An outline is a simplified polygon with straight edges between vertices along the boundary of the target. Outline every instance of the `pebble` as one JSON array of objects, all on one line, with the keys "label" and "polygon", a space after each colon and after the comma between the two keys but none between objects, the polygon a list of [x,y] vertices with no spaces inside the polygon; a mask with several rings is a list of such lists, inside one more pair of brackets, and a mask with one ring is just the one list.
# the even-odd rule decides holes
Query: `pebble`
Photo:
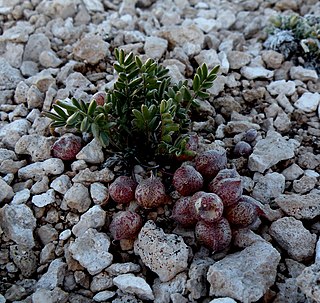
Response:
[{"label": "pebble", "polygon": [[101,144],[95,139],[92,140],[92,141],[82,148],[78,154],[76,155],[76,159],[79,160],[83,160],[87,162],[88,163],[95,164],[102,163],[104,160],[103,148]]},{"label": "pebble", "polygon": [[86,182],[90,183],[99,182],[109,182],[113,180],[114,178],[114,174],[110,169],[106,168],[104,168],[99,171],[100,170],[95,171],[91,171],[88,167],[78,173],[72,180],[74,182]]},{"label": "pebble", "polygon": [[318,93],[313,93],[305,92],[294,104],[295,107],[301,110],[306,113],[308,113],[315,112],[317,109],[320,102],[320,94]]},{"label": "pebble", "polygon": [[261,78],[262,79],[269,79],[273,77],[274,73],[273,71],[265,69],[266,68],[260,67],[243,66],[240,70],[241,75],[247,79],[249,79],[249,80]]},{"label": "pebble", "polygon": [[49,189],[47,192],[39,195],[34,195],[32,198],[32,203],[38,207],[44,207],[51,204],[55,202],[55,194],[53,189]]},{"label": "pebble", "polygon": [[227,53],[227,57],[230,65],[230,68],[236,70],[240,69],[245,66],[249,64],[251,60],[251,55],[247,53],[239,51],[231,51]]},{"label": "pebble", "polygon": [[168,41],[159,37],[151,36],[153,37],[146,37],[144,46],[144,50],[147,57],[150,58],[160,59],[165,53],[167,49],[168,45]]},{"label": "pebble", "polygon": [[68,229],[64,230],[64,231],[60,233],[59,237],[59,241],[60,240],[64,241],[70,238],[72,234],[71,230],[69,229]]},{"label": "pebble", "polygon": [[78,211],[79,213],[83,213],[87,211],[91,205],[91,201],[87,187],[80,183],[74,183],[67,191],[64,195],[64,196],[61,207]]},{"label": "pebble", "polygon": [[298,164],[294,163],[282,171],[282,175],[284,175],[286,180],[288,181],[292,181],[298,179],[302,174],[303,176],[304,171],[303,170]]},{"label": "pebble", "polygon": [[268,86],[267,84],[267,89],[271,95],[278,95],[282,94],[286,96],[290,96],[294,94],[296,90],[296,85],[294,81],[278,80],[276,81],[272,81]]},{"label": "pebble", "polygon": [[304,68],[301,66],[292,66],[290,69],[290,77],[293,79],[300,80],[304,82],[306,82],[310,80],[315,82],[318,80],[318,76],[316,71],[314,70]]},{"label": "pebble", "polygon": [[51,182],[50,187],[54,189],[57,192],[61,194],[65,194],[72,185],[70,178],[66,175],[61,175],[56,178]]}]

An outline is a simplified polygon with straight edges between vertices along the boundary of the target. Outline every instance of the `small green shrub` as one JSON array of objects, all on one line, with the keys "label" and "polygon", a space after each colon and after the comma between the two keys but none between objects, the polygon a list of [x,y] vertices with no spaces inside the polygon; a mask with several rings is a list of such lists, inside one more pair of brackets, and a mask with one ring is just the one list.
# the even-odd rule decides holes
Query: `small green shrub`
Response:
[{"label": "small green shrub", "polygon": [[198,99],[205,99],[210,96],[206,89],[211,87],[217,76],[219,66],[214,67],[210,72],[205,64],[197,68],[191,86],[187,80],[181,81],[177,84],[172,84],[171,79],[168,75],[168,70],[150,58],[143,63],[139,56],[135,56],[131,53],[126,56],[123,50],[114,50],[117,61],[114,66],[118,76],[113,88],[105,93],[104,104],[93,100],[89,103],[74,99],[56,101],[51,112],[46,112],[45,115],[53,120],[51,127],[63,127],[75,128],[82,132],[91,133],[104,146],[115,152],[121,152],[133,155],[137,159],[153,160],[160,155],[188,155],[193,153],[186,148],[189,138],[191,120],[190,115],[199,105]]},{"label": "small green shrub", "polygon": [[267,31],[269,35],[267,39],[264,43],[265,47],[281,52],[287,58],[295,57],[299,56],[303,57],[307,64],[315,69],[320,73],[320,17],[312,15],[305,16],[303,17],[295,14],[293,15],[285,15],[283,16],[279,15],[270,19],[271,24],[268,28]]}]

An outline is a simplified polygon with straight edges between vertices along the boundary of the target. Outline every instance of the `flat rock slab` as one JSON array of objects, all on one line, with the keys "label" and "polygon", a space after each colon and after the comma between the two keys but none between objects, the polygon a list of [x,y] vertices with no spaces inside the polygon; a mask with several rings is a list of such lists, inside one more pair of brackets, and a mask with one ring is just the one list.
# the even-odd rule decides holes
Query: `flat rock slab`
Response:
[{"label": "flat rock slab", "polygon": [[269,168],[281,161],[289,159],[294,157],[294,153],[295,149],[299,146],[299,142],[293,139],[288,140],[275,131],[269,131],[265,139],[258,141],[254,148],[253,153],[250,155],[248,163],[249,169],[253,171],[257,171],[261,173],[265,172]]},{"label": "flat rock slab", "polygon": [[169,281],[179,273],[187,269],[188,265],[187,261],[189,252],[188,247],[184,242],[182,237],[174,234],[165,234],[162,229],[158,228],[153,221],[149,220],[142,228],[134,245],[134,250],[136,254],[140,256],[144,264],[148,266],[153,271],[158,274],[159,278],[163,282]]},{"label": "flat rock slab", "polygon": [[302,219],[312,219],[319,215],[320,215],[320,195],[311,193],[306,195],[292,194],[283,194],[276,198],[275,202],[287,215],[292,216],[299,220]]},{"label": "flat rock slab", "polygon": [[207,279],[211,286],[210,289],[210,295],[229,297],[240,301],[244,303],[248,303],[255,302],[261,298],[266,292],[270,286],[274,284],[276,278],[277,266],[280,260],[280,254],[273,246],[266,242],[262,241],[261,242],[257,242],[246,248],[243,251],[228,255],[226,257],[212,265],[208,270]]}]

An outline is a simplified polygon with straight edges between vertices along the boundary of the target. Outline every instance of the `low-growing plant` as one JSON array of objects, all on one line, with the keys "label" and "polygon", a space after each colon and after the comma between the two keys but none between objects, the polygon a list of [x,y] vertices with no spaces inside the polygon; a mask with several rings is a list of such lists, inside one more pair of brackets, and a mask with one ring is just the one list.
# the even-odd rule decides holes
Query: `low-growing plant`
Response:
[{"label": "low-growing plant", "polygon": [[267,39],[264,43],[264,47],[281,52],[286,58],[296,57],[299,56],[303,57],[307,64],[315,69],[320,73],[320,17],[312,15],[301,16],[295,14],[291,15],[279,15],[270,19],[271,25],[266,29],[269,35]]},{"label": "low-growing plant", "polygon": [[191,86],[187,80],[174,84],[168,74],[168,70],[150,58],[144,62],[132,53],[125,55],[124,51],[116,49],[115,54],[117,61],[114,65],[114,69],[118,73],[118,77],[112,89],[106,91],[103,103],[100,93],[98,102],[94,97],[90,103],[72,98],[68,100],[60,100],[56,101],[51,112],[46,112],[45,115],[53,120],[51,127],[63,127],[75,128],[82,132],[90,133],[105,147],[109,147],[113,151],[134,155],[134,158],[152,160],[159,155],[194,155],[194,151],[188,150],[187,145],[190,135],[191,115],[199,106],[199,99],[207,99],[210,95],[207,91],[212,85],[217,76],[219,65],[209,71],[206,63],[197,68]]}]

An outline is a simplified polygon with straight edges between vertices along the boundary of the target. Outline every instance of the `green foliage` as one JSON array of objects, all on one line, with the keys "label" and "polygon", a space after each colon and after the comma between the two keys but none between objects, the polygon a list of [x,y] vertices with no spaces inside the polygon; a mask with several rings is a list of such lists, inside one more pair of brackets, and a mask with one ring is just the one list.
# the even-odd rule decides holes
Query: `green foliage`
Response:
[{"label": "green foliage", "polygon": [[192,87],[189,87],[187,80],[172,85],[167,69],[150,59],[143,63],[139,56],[131,54],[125,55],[124,51],[116,49],[115,54],[117,61],[113,67],[119,75],[112,90],[106,92],[104,105],[98,105],[95,99],[88,103],[72,98],[71,102],[59,100],[53,105],[53,111],[44,113],[53,120],[52,127],[59,127],[63,126],[75,128],[82,132],[90,133],[101,142],[104,147],[108,147],[115,151],[129,152],[139,159],[153,159],[158,155],[178,155],[191,153],[185,148],[189,138],[188,134],[191,122],[190,113],[199,106],[198,99],[205,99],[210,96],[206,89],[211,87],[217,76],[219,65],[209,71],[205,63],[198,68],[192,82]]},{"label": "green foliage", "polygon": [[307,61],[313,63],[314,67],[320,72],[320,68],[319,64],[320,58],[320,17],[312,15],[304,16],[305,17],[294,14],[292,15],[279,15],[270,19],[271,24],[267,29],[269,36],[265,43],[265,46],[281,52],[287,57],[298,55],[302,56]]}]

